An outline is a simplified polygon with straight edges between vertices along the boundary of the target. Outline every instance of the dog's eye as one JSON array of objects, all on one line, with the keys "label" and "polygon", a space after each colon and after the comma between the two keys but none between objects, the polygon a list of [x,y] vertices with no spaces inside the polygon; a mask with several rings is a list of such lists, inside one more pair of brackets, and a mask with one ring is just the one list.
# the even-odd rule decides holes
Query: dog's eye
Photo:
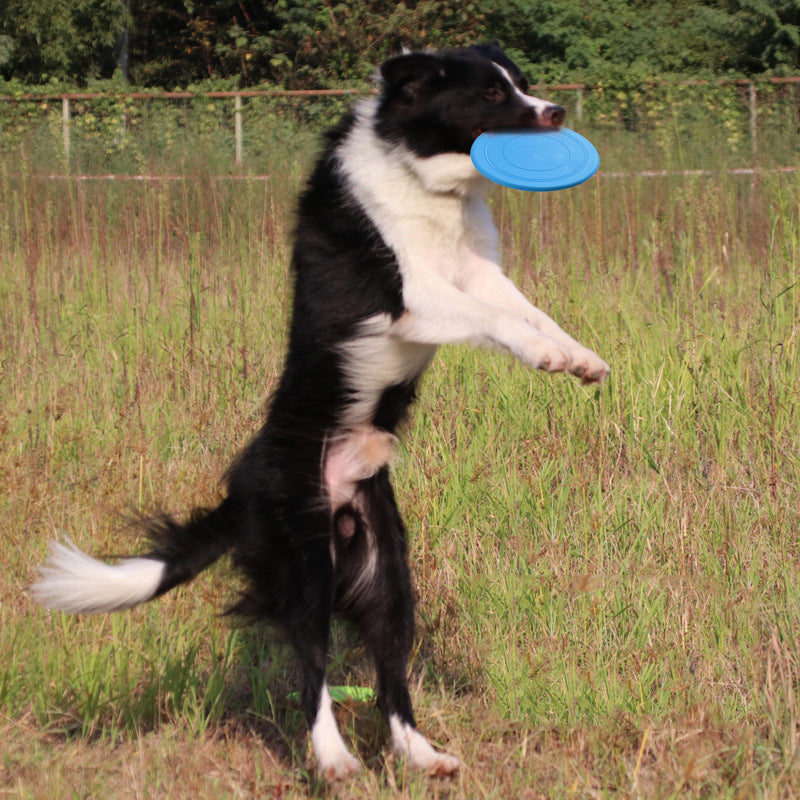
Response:
[{"label": "dog's eye", "polygon": [[507,95],[505,89],[501,86],[496,84],[487,89],[484,94],[485,98],[491,102],[498,103],[505,101]]}]

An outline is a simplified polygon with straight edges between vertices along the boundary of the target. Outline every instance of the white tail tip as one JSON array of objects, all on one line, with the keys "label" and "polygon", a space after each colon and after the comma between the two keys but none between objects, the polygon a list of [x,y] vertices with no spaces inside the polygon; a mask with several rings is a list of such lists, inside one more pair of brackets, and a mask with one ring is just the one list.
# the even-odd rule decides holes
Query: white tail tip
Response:
[{"label": "white tail tip", "polygon": [[71,613],[90,614],[130,608],[152,598],[160,586],[164,573],[164,563],[156,559],[142,558],[126,559],[114,565],[107,564],[84,553],[67,539],[67,545],[51,541],[48,560],[39,569],[40,579],[31,586],[31,594],[35,601],[51,609]]}]

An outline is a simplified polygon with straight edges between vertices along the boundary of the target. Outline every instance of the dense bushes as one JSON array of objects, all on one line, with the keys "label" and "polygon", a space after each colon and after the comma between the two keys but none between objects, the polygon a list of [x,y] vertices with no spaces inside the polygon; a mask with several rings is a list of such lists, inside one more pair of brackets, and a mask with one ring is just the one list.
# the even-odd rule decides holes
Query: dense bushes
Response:
[{"label": "dense bushes", "polygon": [[[353,100],[352,96],[298,97],[245,97],[241,108],[244,165],[234,165],[234,99],[209,94],[231,89],[231,81],[208,81],[194,86],[195,93],[175,98],[154,91],[150,97],[131,97],[112,81],[91,82],[90,88],[103,94],[73,97],[69,102],[69,139],[64,138],[61,92],[0,81],[0,123],[0,171],[25,159],[36,165],[36,171],[59,171],[65,167],[65,141],[69,141],[69,169],[75,172],[148,172],[171,174],[202,169],[217,175],[242,168],[248,172],[271,172],[275,159],[292,158],[299,152],[306,161],[316,150],[319,131],[333,123]],[[762,166],[795,164],[800,123],[800,85],[755,81],[758,151],[753,148],[748,87],[729,82],[693,83],[621,82],[617,84],[599,82],[584,90],[544,88],[538,92],[566,106],[570,126],[589,136],[602,151],[603,169],[705,169],[753,166],[755,156]]]},{"label": "dense bushes", "polygon": [[483,39],[499,39],[539,81],[619,81],[621,74],[637,81],[670,75],[756,75],[800,70],[800,4],[795,0],[748,2],[741,0],[449,0],[347,0],[218,0],[214,4],[181,0],[6,0],[0,20],[0,76],[37,84],[53,82],[81,85],[96,78],[110,78],[115,70],[136,85],[170,88],[212,78],[230,79],[243,86],[267,83],[292,88],[332,86],[366,80],[376,62],[402,47],[455,46]]},{"label": "dense bushes", "polygon": [[[621,132],[649,139],[659,153],[677,154],[691,136],[694,151],[721,155],[727,163],[752,154],[747,90],[720,80],[743,76],[755,79],[758,93],[758,136],[775,163],[790,163],[796,155],[800,85],[772,85],[767,76],[800,72],[800,3],[796,0],[602,0],[348,0],[222,0],[203,4],[182,0],[6,0],[0,19],[0,94],[15,99],[0,103],[0,154],[22,149],[44,168],[54,168],[63,154],[60,94],[80,89],[117,95],[71,102],[71,167],[127,171],[186,158],[184,146],[190,133],[194,155],[207,145],[207,153],[232,153],[232,101],[199,96],[181,101],[137,100],[119,96],[130,84],[162,90],[182,88],[203,92],[252,87],[312,88],[345,86],[367,90],[375,63],[402,47],[453,46],[497,38],[536,83],[583,83],[593,88],[580,98],[585,122],[580,120],[576,91],[547,94],[568,107],[570,124],[595,132]],[[244,108],[246,162],[255,169],[265,169],[276,142],[293,141],[304,130],[317,130],[334,119],[348,100],[247,99]],[[688,77],[710,79],[703,87],[686,83]]]}]

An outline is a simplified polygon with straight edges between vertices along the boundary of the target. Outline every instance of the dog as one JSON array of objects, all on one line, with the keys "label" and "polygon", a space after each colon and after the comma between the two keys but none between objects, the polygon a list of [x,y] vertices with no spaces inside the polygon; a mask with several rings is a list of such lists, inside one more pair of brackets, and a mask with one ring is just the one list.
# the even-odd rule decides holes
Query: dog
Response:
[{"label": "dog", "polygon": [[418,382],[440,344],[464,343],[507,351],[530,368],[573,374],[586,383],[601,383],[609,373],[608,365],[525,299],[500,268],[498,235],[483,197],[490,183],[473,168],[469,149],[481,132],[505,129],[559,129],[565,109],[529,95],[525,77],[497,44],[449,50],[406,52],[386,60],[377,71],[378,93],[358,101],[332,131],[299,199],[292,260],[294,300],[285,365],[263,426],[226,471],[224,500],[214,509],[196,510],[184,521],[166,515],[143,523],[151,545],[147,554],[108,565],[67,544],[54,543],[31,593],[36,600],[51,609],[87,614],[125,609],[150,600],[189,580],[228,552],[246,579],[246,588],[233,610],[249,619],[269,619],[284,628],[302,666],[301,698],[319,771],[329,782],[344,779],[360,768],[337,729],[326,679],[331,616],[338,613],[354,624],[375,663],[378,705],[387,722],[392,748],[411,767],[446,776],[459,768],[459,758],[435,749],[416,727],[405,673],[414,635],[414,614],[405,530],[389,479],[398,430],[415,399]]}]

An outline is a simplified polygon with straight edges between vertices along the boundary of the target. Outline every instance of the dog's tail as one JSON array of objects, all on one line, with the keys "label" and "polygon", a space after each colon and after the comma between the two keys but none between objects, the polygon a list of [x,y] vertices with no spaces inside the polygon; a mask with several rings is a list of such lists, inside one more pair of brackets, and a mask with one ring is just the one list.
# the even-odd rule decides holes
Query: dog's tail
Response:
[{"label": "dog's tail", "polygon": [[179,584],[189,581],[233,547],[239,526],[235,509],[229,497],[213,510],[196,510],[186,522],[179,522],[168,516],[146,521],[144,525],[151,542],[151,550],[145,556],[126,558],[115,564],[109,564],[87,555],[69,541],[65,544],[52,541],[48,560],[39,568],[40,579],[31,586],[31,594],[36,601],[49,608],[71,613],[88,614],[127,609],[157,597]]}]

